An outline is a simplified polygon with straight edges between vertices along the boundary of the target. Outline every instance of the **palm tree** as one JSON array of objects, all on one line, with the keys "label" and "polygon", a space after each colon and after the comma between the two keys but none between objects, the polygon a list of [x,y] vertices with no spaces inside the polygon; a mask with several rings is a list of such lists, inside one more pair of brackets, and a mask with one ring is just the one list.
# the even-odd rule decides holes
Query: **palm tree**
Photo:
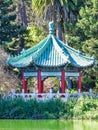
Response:
[{"label": "palm tree", "polygon": [[18,1],[20,0],[15,0],[15,1],[17,5],[17,9],[18,15],[17,21],[23,25],[25,27],[27,27],[28,22],[27,24],[27,18],[25,4],[25,0],[22,0]]},{"label": "palm tree", "polygon": [[64,38],[64,34],[63,34],[65,31],[65,25],[66,21],[67,23],[71,21],[73,22],[74,21],[78,18],[76,18],[77,15],[76,14],[79,10],[80,5],[83,4],[83,0],[32,0],[32,4],[33,10],[34,8],[38,15],[39,15],[43,16],[45,20],[49,22],[50,20],[53,21],[54,21],[56,28],[56,34],[59,39],[65,41]]}]

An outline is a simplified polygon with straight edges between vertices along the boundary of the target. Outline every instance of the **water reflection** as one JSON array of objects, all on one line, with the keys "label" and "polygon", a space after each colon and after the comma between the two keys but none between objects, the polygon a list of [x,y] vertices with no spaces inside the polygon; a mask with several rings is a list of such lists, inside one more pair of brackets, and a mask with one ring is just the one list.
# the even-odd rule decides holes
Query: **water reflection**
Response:
[{"label": "water reflection", "polygon": [[98,130],[98,121],[94,121],[90,120],[89,121],[85,120],[83,121],[74,121],[74,126],[73,130]]},{"label": "water reflection", "polygon": [[98,121],[91,121],[93,120],[87,121],[88,120],[80,121],[73,121],[67,120],[69,121],[63,120],[58,121],[60,120],[0,120],[0,130],[98,130]]}]

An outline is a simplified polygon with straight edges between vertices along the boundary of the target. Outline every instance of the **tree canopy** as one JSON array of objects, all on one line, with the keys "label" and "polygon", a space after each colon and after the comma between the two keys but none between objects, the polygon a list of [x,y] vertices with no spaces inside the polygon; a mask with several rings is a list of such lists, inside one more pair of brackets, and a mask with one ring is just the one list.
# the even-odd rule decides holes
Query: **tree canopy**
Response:
[{"label": "tree canopy", "polygon": [[13,51],[18,51],[19,47],[23,45],[21,45],[22,43],[22,41],[21,40],[23,35],[25,31],[25,28],[20,24],[22,23],[17,22],[17,12],[16,8],[17,6],[15,1],[11,0],[1,0],[0,3],[0,45],[2,45],[5,49],[11,51],[9,52],[13,53]]}]

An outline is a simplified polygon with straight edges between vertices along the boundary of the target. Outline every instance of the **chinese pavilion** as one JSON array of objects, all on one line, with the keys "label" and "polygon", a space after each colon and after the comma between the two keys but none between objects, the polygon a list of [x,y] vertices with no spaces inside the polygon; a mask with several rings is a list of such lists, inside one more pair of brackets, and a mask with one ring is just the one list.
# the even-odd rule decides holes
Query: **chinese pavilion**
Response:
[{"label": "chinese pavilion", "polygon": [[43,93],[43,82],[46,77],[54,77],[52,76],[58,77],[61,82],[61,92],[64,93],[66,92],[66,84],[65,80],[69,77],[73,77],[77,78],[77,86],[80,90],[81,92],[82,87],[82,83],[81,85],[82,79],[82,71],[83,69],[94,65],[95,63],[95,59],[92,57],[88,57],[83,54],[78,50],[73,49],[73,48],[59,40],[54,34],[54,24],[55,23],[51,22],[49,24],[49,35],[37,45],[26,50],[23,50],[20,55],[13,57],[8,58],[7,63],[7,64],[21,69],[22,71],[22,88],[23,88],[25,93],[27,93],[27,84],[28,78],[32,77],[36,77],[38,81],[38,93]]}]

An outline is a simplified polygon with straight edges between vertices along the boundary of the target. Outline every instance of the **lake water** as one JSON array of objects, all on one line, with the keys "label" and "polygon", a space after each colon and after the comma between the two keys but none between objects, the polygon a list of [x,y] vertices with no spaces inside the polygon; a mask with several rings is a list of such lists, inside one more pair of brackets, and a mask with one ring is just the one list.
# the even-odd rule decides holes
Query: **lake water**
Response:
[{"label": "lake water", "polygon": [[70,121],[62,120],[0,120],[0,130],[98,130],[98,121],[94,121],[90,120],[90,121],[85,120],[81,121],[72,121],[68,120]]}]

